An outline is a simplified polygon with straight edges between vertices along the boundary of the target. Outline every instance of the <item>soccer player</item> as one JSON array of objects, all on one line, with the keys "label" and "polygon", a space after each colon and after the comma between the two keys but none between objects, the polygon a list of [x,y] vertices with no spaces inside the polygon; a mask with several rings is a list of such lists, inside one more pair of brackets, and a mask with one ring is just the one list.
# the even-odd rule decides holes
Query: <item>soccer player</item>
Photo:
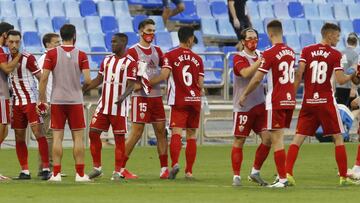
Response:
[{"label": "soccer player", "polygon": [[258,32],[252,28],[247,28],[242,31],[240,35],[241,40],[240,41],[244,48],[243,50],[234,56],[234,66],[233,109],[234,127],[233,129],[234,139],[231,156],[233,172],[233,185],[237,186],[241,185],[240,171],[243,158],[243,147],[246,139],[252,130],[262,138],[262,142],[257,149],[253,166],[249,179],[263,186],[268,184],[260,177],[260,170],[263,163],[266,159],[269,153],[271,146],[271,141],[269,132],[266,129],[266,121],[264,115],[266,115],[265,104],[265,92],[263,84],[261,84],[251,93],[249,95],[243,106],[239,105],[240,96],[248,84],[251,78],[259,68],[261,55],[260,51],[256,49],[258,41]]},{"label": "soccer player", "polygon": [[9,60],[10,60],[20,54],[21,56],[17,65],[10,75],[13,93],[12,120],[12,127],[15,131],[16,149],[18,159],[22,170],[17,179],[31,179],[28,164],[28,152],[26,142],[26,129],[29,122],[33,133],[37,140],[42,163],[42,179],[47,180],[50,174],[48,148],[48,144],[43,132],[42,119],[36,112],[36,104],[38,95],[38,91],[34,87],[36,84],[34,76],[39,80],[41,76],[41,70],[38,66],[35,57],[28,53],[20,53],[21,39],[21,33],[15,30],[11,30],[6,34],[8,35],[7,42],[10,53],[9,56]]},{"label": "soccer player", "polygon": [[[8,62],[7,55],[2,48],[6,45],[7,31],[14,29],[14,26],[6,22],[1,22],[0,25],[0,82],[0,147],[7,135],[7,126],[10,122],[10,116],[9,97],[10,97],[9,93],[8,76],[15,68],[18,64],[21,54],[15,56],[12,61]],[[6,180],[9,178],[0,174],[0,180]]]},{"label": "soccer player", "polygon": [[64,129],[65,123],[67,120],[72,133],[73,143],[73,153],[76,165],[76,173],[75,182],[86,182],[91,181],[84,172],[84,147],[83,138],[85,123],[83,108],[83,96],[80,81],[81,72],[84,76],[84,83],[88,84],[91,82],[88,59],[86,53],[74,47],[76,39],[76,30],[74,25],[70,24],[64,24],[60,30],[60,35],[63,41],[63,45],[50,50],[46,53],[45,61],[43,67],[43,74],[40,81],[39,88],[39,109],[42,109],[41,106],[46,106],[46,88],[50,71],[53,77],[51,100],[51,128],[53,131],[53,172],[49,181],[61,181],[61,161],[63,152],[62,149],[62,143],[64,135]]},{"label": "soccer player", "polygon": [[[132,122],[130,134],[126,142],[126,148],[125,159],[122,167],[125,168],[128,158],[136,144],[141,137],[146,123],[152,124],[157,140],[157,148],[159,156],[161,169],[160,172],[160,178],[167,179],[169,174],[168,166],[167,143],[165,128],[165,121],[166,121],[164,108],[163,104],[160,84],[158,84],[153,86],[149,95],[143,89],[133,92],[131,100],[132,107],[131,110],[131,118]],[[138,27],[140,38],[140,42],[129,49],[128,52],[129,57],[140,63],[147,63],[146,73],[150,79],[160,74],[162,63],[163,65],[163,54],[159,46],[152,45],[154,37],[155,29],[155,22],[151,19],[146,19],[140,23]],[[139,177],[125,169],[122,173],[126,179],[133,179]]]},{"label": "soccer player", "polygon": [[[61,44],[61,40],[59,35],[55,33],[46,33],[43,37],[42,41],[43,45],[46,49],[44,54],[38,59],[38,67],[42,68],[43,66],[47,51],[56,47],[60,45]],[[50,168],[52,164],[52,150],[53,138],[52,131],[50,128],[50,111],[47,115],[43,115],[45,136],[46,136],[49,148],[49,154]],[[46,89],[46,94],[47,98],[46,99],[47,103],[50,103],[50,97],[52,89],[52,75],[51,73],[49,74],[48,83]],[[39,170],[38,176],[42,176],[42,170],[40,170],[42,167],[39,166]]]},{"label": "soccer player", "polygon": [[268,91],[266,97],[266,113],[264,116],[266,119],[266,129],[270,131],[271,141],[274,151],[274,158],[277,170],[279,176],[279,180],[268,186],[271,187],[286,187],[288,183],[285,170],[285,160],[286,156],[284,148],[283,138],[284,134],[284,128],[289,128],[291,122],[293,111],[295,107],[294,74],[295,54],[293,50],[283,43],[283,33],[281,21],[273,20],[267,24],[267,30],[269,38],[273,46],[270,48],[264,51],[260,67],[253,77],[240,97],[239,102],[240,106],[245,106],[245,103],[249,96],[261,82],[265,74],[267,74],[267,87]]},{"label": "soccer player", "polygon": [[168,105],[171,106],[170,126],[172,133],[170,144],[170,154],[172,162],[172,169],[169,176],[169,179],[175,179],[180,167],[178,162],[182,146],[182,131],[186,129],[186,139],[187,143],[186,148],[186,158],[185,177],[191,179],[193,178],[193,173],[192,169],[196,156],[196,130],[199,126],[199,122],[201,109],[201,96],[204,95],[203,85],[204,75],[204,69],[202,59],[198,55],[191,51],[192,45],[198,41],[194,35],[194,29],[191,27],[181,27],[178,32],[178,36],[180,43],[179,47],[172,50],[165,54],[164,59],[164,64],[160,75],[150,80],[151,85],[159,84],[162,81],[168,79]]},{"label": "soccer player", "polygon": [[128,39],[127,35],[121,33],[117,33],[112,36],[112,49],[113,55],[106,56],[101,64],[99,72],[96,78],[91,81],[90,85],[83,89],[85,92],[103,83],[103,90],[96,109],[91,121],[89,137],[90,137],[90,148],[93,161],[93,169],[89,176],[90,180],[102,175],[101,153],[102,145],[100,137],[102,132],[107,132],[111,124],[114,133],[115,143],[115,168],[111,180],[118,180],[122,177],[121,173],[123,169],[122,167],[124,159],[125,149],[125,133],[127,133],[127,121],[128,101],[126,100],[120,104],[116,104],[118,97],[124,93],[127,80],[136,80],[137,76],[137,63],[131,58],[125,56]]},{"label": "soccer player", "polygon": [[[185,5],[182,0],[162,0],[163,2],[163,12],[162,14],[164,25],[166,25],[167,21],[170,17],[174,16],[184,11],[185,9]],[[170,5],[171,2],[175,4],[176,6],[177,7],[172,10],[171,8]]]},{"label": "soccer player", "polygon": [[304,76],[304,93],[302,107],[300,111],[295,135],[288,151],[286,163],[286,172],[290,184],[295,185],[295,180],[293,176],[293,169],[298,153],[300,147],[307,136],[313,136],[320,125],[322,126],[324,136],[332,136],[335,144],[335,155],[340,177],[340,185],[352,184],[355,183],[346,178],[347,172],[347,156],[342,135],[344,129],[335,98],[331,82],[331,78],[334,73],[337,83],[344,84],[354,78],[355,74],[349,75],[345,75],[341,66],[342,54],[334,48],[339,41],[340,33],[340,29],[337,25],[330,23],[325,23],[321,30],[322,39],[321,43],[308,46],[303,48],[299,62],[299,67],[296,75],[295,86],[296,90]]}]

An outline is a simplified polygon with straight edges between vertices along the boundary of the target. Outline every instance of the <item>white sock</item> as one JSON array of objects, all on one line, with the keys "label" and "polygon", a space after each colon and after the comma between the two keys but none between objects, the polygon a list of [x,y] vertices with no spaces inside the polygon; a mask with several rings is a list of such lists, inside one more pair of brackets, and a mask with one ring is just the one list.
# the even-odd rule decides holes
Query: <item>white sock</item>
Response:
[{"label": "white sock", "polygon": [[360,171],[360,166],[356,165],[354,165],[353,170],[354,172],[359,173]]},{"label": "white sock", "polygon": [[29,170],[22,170],[21,172],[27,175],[31,175],[30,174]]},{"label": "white sock", "polygon": [[258,170],[253,167],[252,166],[251,174],[261,173],[260,172],[260,170]]},{"label": "white sock", "polygon": [[234,175],[233,178],[239,177],[240,179],[242,178],[238,175]]},{"label": "white sock", "polygon": [[281,177],[279,180],[280,183],[285,183],[287,180],[287,178],[282,179]]},{"label": "white sock", "polygon": [[102,166],[98,166],[100,167],[93,167],[94,169],[98,171],[102,171]]},{"label": "white sock", "polygon": [[50,171],[50,168],[43,168],[42,171]]}]

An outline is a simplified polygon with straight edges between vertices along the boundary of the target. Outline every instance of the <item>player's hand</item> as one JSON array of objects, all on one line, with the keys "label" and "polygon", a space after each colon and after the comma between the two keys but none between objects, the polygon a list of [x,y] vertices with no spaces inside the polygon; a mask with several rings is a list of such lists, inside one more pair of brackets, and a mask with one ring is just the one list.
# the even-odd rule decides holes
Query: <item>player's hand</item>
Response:
[{"label": "player's hand", "polygon": [[47,114],[48,112],[49,107],[47,103],[43,103],[41,102],[36,106],[36,110],[38,114],[38,115],[43,116]]},{"label": "player's hand", "polygon": [[240,29],[241,24],[238,18],[235,18],[233,22],[234,23],[234,27],[238,29]]},{"label": "player's hand", "polygon": [[122,95],[118,97],[118,101],[115,102],[116,105],[119,105],[127,98]]},{"label": "player's hand", "polygon": [[355,110],[359,108],[359,102],[358,104],[359,98],[355,98],[357,99],[352,100],[350,105],[351,107],[351,109]]},{"label": "player's hand", "polygon": [[85,83],[84,83],[82,87],[82,92],[85,93],[88,91],[87,89],[89,85]]},{"label": "player's hand", "polygon": [[244,106],[245,101],[247,97],[245,95],[241,95],[239,100],[239,104],[240,106]]}]

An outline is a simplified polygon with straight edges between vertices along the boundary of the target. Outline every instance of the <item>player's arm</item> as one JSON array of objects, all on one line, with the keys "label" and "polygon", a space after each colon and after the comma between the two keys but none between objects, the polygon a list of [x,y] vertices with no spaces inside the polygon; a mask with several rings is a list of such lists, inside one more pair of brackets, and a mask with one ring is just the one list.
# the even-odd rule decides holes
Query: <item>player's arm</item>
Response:
[{"label": "player's arm", "polygon": [[21,53],[18,53],[13,59],[12,61],[8,62],[4,62],[0,63],[0,69],[7,74],[11,73],[15,68],[18,63],[21,56]]},{"label": "player's arm", "polygon": [[350,75],[346,75],[342,69],[337,70],[336,68],[335,70],[335,78],[337,83],[341,85],[342,85],[350,81],[351,79],[356,85],[356,79],[354,79],[356,75],[356,73],[354,73]]},{"label": "player's arm", "polygon": [[94,80],[91,80],[89,84],[84,83],[83,88],[82,86],[82,90],[84,93],[99,86],[103,81],[103,75],[99,73],[96,78],[92,79]]},{"label": "player's arm", "polygon": [[120,104],[135,90],[141,89],[141,85],[138,84],[137,81],[131,80],[127,80],[127,86],[124,93],[122,95],[118,97],[118,101],[114,103],[116,104]]},{"label": "player's arm", "polygon": [[235,0],[229,0],[228,2],[228,6],[229,10],[234,22],[234,25],[236,28],[240,28],[240,22],[236,14],[235,4]]},{"label": "player's arm", "polygon": [[261,82],[265,74],[261,71],[257,71],[254,76],[250,81],[248,85],[244,91],[240,98],[239,104],[242,106],[247,97],[250,93],[256,89],[256,88]]},{"label": "player's arm", "polygon": [[198,81],[199,86],[201,90],[201,96],[205,96],[204,81],[204,76],[200,75]]},{"label": "player's arm", "polygon": [[295,86],[295,91],[296,93],[298,89],[302,80],[304,71],[305,69],[306,63],[302,61],[300,61],[299,64],[298,68],[295,75],[294,88]]},{"label": "player's arm", "polygon": [[156,85],[162,81],[167,80],[167,79],[169,76],[171,72],[172,71],[168,68],[163,67],[161,71],[160,75],[159,75],[155,77],[150,80],[150,85],[152,86]]},{"label": "player's arm", "polygon": [[252,77],[260,66],[261,64],[261,59],[258,59],[257,61],[248,67],[244,68],[243,67],[240,71],[241,76],[245,78],[249,78]]},{"label": "player's arm", "polygon": [[42,73],[41,76],[39,84],[39,99],[40,103],[45,103],[46,101],[46,89],[48,81],[49,73],[50,75],[50,70],[46,69],[44,69],[43,71],[43,75]]}]

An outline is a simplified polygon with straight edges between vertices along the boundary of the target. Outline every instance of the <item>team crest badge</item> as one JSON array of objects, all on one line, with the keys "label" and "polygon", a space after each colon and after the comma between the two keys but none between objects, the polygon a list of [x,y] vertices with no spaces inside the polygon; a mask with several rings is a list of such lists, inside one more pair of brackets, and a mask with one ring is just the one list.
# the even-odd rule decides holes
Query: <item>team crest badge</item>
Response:
[{"label": "team crest badge", "polygon": [[141,120],[142,119],[144,119],[145,115],[145,113],[140,113]]},{"label": "team crest badge", "polygon": [[319,93],[317,92],[315,92],[313,96],[314,99],[319,99]]},{"label": "team crest badge", "polygon": [[242,125],[239,126],[239,131],[242,132],[244,131],[244,126]]},{"label": "team crest badge", "polygon": [[121,69],[121,71],[125,70],[126,67],[125,64],[122,64],[121,67],[120,71]]},{"label": "team crest badge", "polygon": [[291,94],[289,92],[285,95],[287,95],[287,100],[291,100]]},{"label": "team crest badge", "polygon": [[93,117],[91,123],[94,124],[96,122],[97,118],[95,117]]}]

